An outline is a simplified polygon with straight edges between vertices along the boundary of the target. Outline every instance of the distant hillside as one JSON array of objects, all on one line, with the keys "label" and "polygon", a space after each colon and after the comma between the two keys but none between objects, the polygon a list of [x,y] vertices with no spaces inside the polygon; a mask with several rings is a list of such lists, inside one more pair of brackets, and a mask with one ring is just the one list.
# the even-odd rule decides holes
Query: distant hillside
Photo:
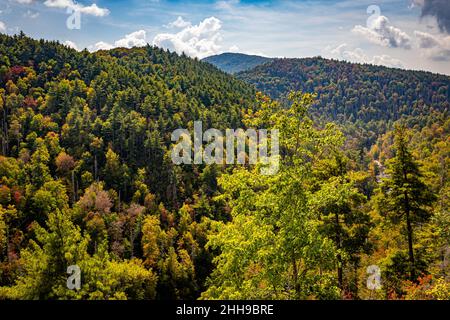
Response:
[{"label": "distant hillside", "polygon": [[263,57],[261,56],[241,54],[242,53],[224,53],[222,54],[208,57],[202,60],[214,65],[220,69],[226,72],[231,73],[237,73],[243,71],[249,70],[259,65],[263,64],[272,60],[272,58]]},{"label": "distant hillside", "polygon": [[275,98],[283,100],[287,93],[293,90],[301,90],[305,92],[315,92],[318,96],[317,102],[310,112],[314,116],[325,121],[333,121],[344,125],[347,133],[354,137],[359,137],[362,144],[368,146],[376,140],[377,135],[384,133],[390,128],[393,122],[401,118],[406,120],[410,127],[416,126],[423,127],[431,123],[448,118],[450,94],[450,77],[426,72],[395,69],[380,66],[364,65],[326,59],[320,58],[290,59],[275,59],[270,63],[264,64],[238,74],[239,78],[251,84],[255,85],[257,89]]}]

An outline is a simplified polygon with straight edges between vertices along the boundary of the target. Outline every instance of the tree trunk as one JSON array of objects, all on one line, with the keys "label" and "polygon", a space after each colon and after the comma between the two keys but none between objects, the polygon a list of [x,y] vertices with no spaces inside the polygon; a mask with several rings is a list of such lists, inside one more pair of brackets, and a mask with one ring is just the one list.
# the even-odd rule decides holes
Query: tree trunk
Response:
[{"label": "tree trunk", "polygon": [[95,153],[94,158],[94,180],[98,182],[97,166],[97,156]]},{"label": "tree trunk", "polygon": [[299,299],[300,297],[300,287],[298,281],[298,269],[294,253],[292,257],[293,270],[293,274],[294,288],[296,297],[294,298]]},{"label": "tree trunk", "polygon": [[409,257],[410,267],[410,279],[411,281],[415,281],[415,262],[413,248],[413,231],[410,216],[409,200],[408,196],[405,191],[405,206],[406,222],[407,226],[408,246]]},{"label": "tree trunk", "polygon": [[[407,228],[408,244],[408,248],[410,267],[410,279],[411,281],[415,281],[415,262],[413,248],[413,231],[411,222],[410,209],[409,199],[407,191],[404,191],[404,195],[405,207],[404,206],[405,211]],[[405,167],[403,167],[403,173],[404,183],[408,183],[408,178],[407,173],[405,169]]]},{"label": "tree trunk", "polygon": [[71,174],[72,190],[72,203],[73,205],[76,201],[76,199],[75,195],[76,197],[75,184],[75,176],[74,171],[73,169]]},{"label": "tree trunk", "polygon": [[343,290],[343,268],[342,257],[340,251],[342,246],[341,245],[341,237],[339,227],[339,216],[337,212],[335,215],[336,239],[336,243],[338,251],[337,257],[338,265],[337,271],[338,281],[338,285],[339,289]]}]

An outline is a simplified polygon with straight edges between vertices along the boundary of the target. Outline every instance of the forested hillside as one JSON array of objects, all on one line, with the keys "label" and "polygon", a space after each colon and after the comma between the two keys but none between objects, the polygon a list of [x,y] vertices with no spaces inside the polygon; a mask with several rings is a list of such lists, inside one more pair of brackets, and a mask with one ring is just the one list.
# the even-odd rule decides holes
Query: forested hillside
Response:
[{"label": "forested hillside", "polygon": [[224,71],[232,74],[251,69],[257,66],[268,62],[272,60],[272,58],[263,57],[261,56],[241,54],[242,53],[225,53],[217,55],[208,57],[201,60],[212,64],[218,68]]},{"label": "forested hillside", "polygon": [[320,58],[307,58],[303,59],[278,59],[250,70],[241,73],[237,76],[274,98],[285,100],[288,93],[294,90],[299,90],[317,94],[317,99],[310,111],[314,118],[323,122],[332,121],[344,125],[347,134],[357,138],[363,147],[370,147],[375,141],[379,135],[392,128],[392,124],[399,119],[405,120],[408,126],[422,128],[435,122],[448,118],[450,110],[450,77],[442,75],[425,72],[403,70],[371,65],[364,65]]},{"label": "forested hillside", "polygon": [[[0,184],[0,299],[413,299],[450,299],[450,265],[449,168],[450,162],[449,77],[320,59],[278,60],[237,75],[264,92],[206,63],[154,47],[78,52],[58,43],[0,34],[0,119],[1,123]],[[279,129],[280,137],[279,171],[272,175],[260,175],[260,165],[175,165],[170,157],[172,131],[179,128],[192,129],[194,120],[201,120],[205,128],[232,128]],[[67,288],[67,267],[77,265],[81,271],[81,288]],[[378,271],[382,281],[368,288],[367,279]]]},{"label": "forested hillside", "polygon": [[[212,261],[204,247],[208,222],[203,218],[224,219],[228,216],[222,209],[213,207],[209,200],[216,190],[214,169],[198,166],[176,167],[171,162],[169,150],[171,132],[178,127],[191,128],[194,120],[201,120],[211,128],[241,127],[241,108],[254,100],[254,92],[250,87],[207,64],[152,47],[113,50],[92,54],[86,51],[78,52],[53,42],[31,40],[22,34],[14,37],[0,35],[1,66],[0,71],[1,146],[0,169],[1,182],[0,211],[0,286],[17,285],[11,289],[0,289],[0,296],[30,298],[75,297],[61,291],[66,281],[61,281],[52,286],[54,280],[65,276],[65,265],[79,263],[90,268],[83,281],[92,284],[88,291],[73,293],[79,298],[195,298],[202,289]],[[110,277],[110,282],[99,288],[96,282]]]}]

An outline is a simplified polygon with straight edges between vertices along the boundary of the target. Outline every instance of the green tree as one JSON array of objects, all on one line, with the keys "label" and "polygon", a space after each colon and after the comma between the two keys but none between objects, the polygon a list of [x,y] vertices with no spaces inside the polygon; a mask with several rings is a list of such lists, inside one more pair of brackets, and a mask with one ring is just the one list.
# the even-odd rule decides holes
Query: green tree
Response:
[{"label": "green tree", "polygon": [[398,125],[395,129],[395,137],[394,144],[395,154],[393,158],[388,161],[386,174],[389,176],[384,179],[380,187],[381,194],[378,203],[378,208],[381,213],[386,216],[395,223],[405,222],[406,226],[406,233],[408,244],[409,276],[412,281],[416,281],[416,261],[414,253],[414,225],[429,221],[432,212],[429,207],[435,199],[435,196],[428,187],[422,180],[422,175],[418,164],[412,155],[408,148],[407,133],[404,126]]},{"label": "green tree", "polygon": [[250,126],[276,129],[280,129],[280,147],[282,154],[279,171],[273,175],[261,175],[259,165],[250,170],[237,169],[231,174],[224,174],[218,180],[224,195],[218,196],[231,206],[232,221],[225,224],[217,223],[217,234],[211,236],[208,246],[219,249],[221,254],[214,259],[216,267],[211,276],[208,290],[202,294],[202,298],[243,299],[284,299],[335,298],[339,296],[339,291],[330,272],[335,264],[335,249],[333,243],[319,232],[319,224],[318,217],[309,205],[311,194],[312,164],[327,145],[334,143],[330,128],[323,130],[314,129],[312,121],[306,116],[307,108],[312,104],[313,96],[308,94],[291,93],[292,106],[286,109],[264,97],[259,97],[260,105],[255,112],[250,111],[246,118],[246,124]]},{"label": "green tree", "polygon": [[[80,228],[74,225],[70,217],[72,213],[68,210],[61,211],[57,210],[49,215],[46,228],[35,225],[36,240],[30,240],[29,246],[21,251],[21,267],[23,271],[16,281],[15,285],[10,287],[0,287],[0,298],[17,299],[149,299],[155,298],[156,277],[152,271],[144,268],[138,260],[120,261],[111,261],[106,249],[106,243],[101,244],[99,251],[93,255],[88,254],[89,236],[82,235]],[[76,265],[81,269],[81,288],[77,290],[72,290],[67,287],[67,266]]]}]

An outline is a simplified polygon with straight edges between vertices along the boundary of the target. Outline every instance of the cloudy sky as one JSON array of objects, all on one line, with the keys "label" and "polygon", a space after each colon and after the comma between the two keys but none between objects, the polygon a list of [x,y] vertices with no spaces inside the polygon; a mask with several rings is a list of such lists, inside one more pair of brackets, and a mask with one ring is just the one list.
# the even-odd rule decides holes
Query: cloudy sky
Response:
[{"label": "cloudy sky", "polygon": [[450,0],[296,0],[209,0],[205,1],[155,0],[78,0],[0,0],[0,32],[12,34],[22,30],[31,37],[58,40],[79,50],[86,48],[91,51],[116,47],[144,46],[148,43],[200,58],[223,52],[240,52],[275,57],[299,57],[320,56],[356,62],[365,62],[382,65],[450,74]]}]

